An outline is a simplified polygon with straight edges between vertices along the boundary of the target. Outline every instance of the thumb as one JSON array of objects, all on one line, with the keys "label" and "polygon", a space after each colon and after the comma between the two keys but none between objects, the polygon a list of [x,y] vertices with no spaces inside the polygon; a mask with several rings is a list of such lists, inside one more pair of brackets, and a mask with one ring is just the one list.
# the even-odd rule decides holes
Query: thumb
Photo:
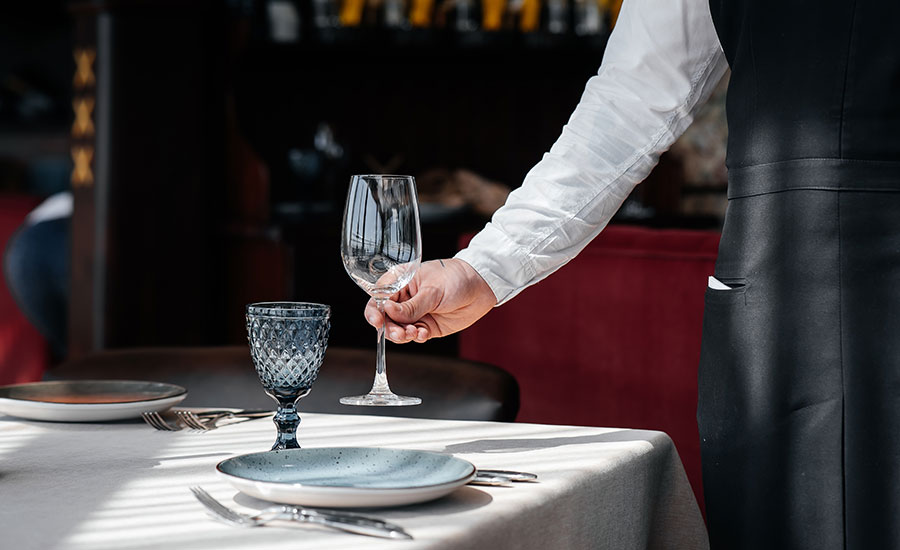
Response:
[{"label": "thumb", "polygon": [[430,291],[422,291],[409,299],[400,303],[392,301],[387,301],[384,306],[386,314],[394,321],[398,323],[411,324],[416,322],[426,315],[434,311],[438,305],[440,300],[436,292]]}]

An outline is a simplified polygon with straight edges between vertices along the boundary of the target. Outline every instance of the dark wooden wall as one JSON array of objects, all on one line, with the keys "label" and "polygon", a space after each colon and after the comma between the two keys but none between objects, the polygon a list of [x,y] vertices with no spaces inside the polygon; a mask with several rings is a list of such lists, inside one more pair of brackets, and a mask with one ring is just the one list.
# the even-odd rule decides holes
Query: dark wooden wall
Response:
[{"label": "dark wooden wall", "polygon": [[225,152],[221,59],[224,13],[216,2],[84,2],[71,7],[77,22],[74,54],[90,53],[91,84],[76,88],[76,97],[93,100],[93,131],[88,135],[73,135],[73,147],[89,152],[91,173],[73,176],[74,210],[70,332],[70,353],[76,356],[92,349],[153,344],[194,344],[220,339],[224,329],[222,302],[224,255],[217,233],[223,219]]},{"label": "dark wooden wall", "polygon": [[[374,335],[361,316],[366,297],[347,277],[340,262],[338,236],[343,198],[349,176],[393,161],[392,171],[418,175],[432,168],[466,168],[515,187],[557,137],[589,78],[600,64],[605,37],[590,38],[421,32],[351,29],[326,35],[306,32],[291,44],[270,43],[252,3],[148,1],[90,1],[73,6],[78,30],[75,49],[94,49],[96,84],[80,92],[94,98],[95,135],[79,137],[74,143],[93,148],[93,180],[75,185],[72,299],[70,347],[73,355],[107,347],[239,343],[243,341],[243,305],[251,301],[285,299],[328,302],[334,309],[332,343],[371,346]],[[311,149],[315,129],[327,122],[345,152],[311,183],[299,180],[287,161],[292,150]],[[466,214],[423,224],[425,258],[452,255],[460,234],[479,228],[486,220]],[[454,339],[423,347],[437,353],[456,353]],[[318,207],[304,210],[302,201],[313,197]]]}]

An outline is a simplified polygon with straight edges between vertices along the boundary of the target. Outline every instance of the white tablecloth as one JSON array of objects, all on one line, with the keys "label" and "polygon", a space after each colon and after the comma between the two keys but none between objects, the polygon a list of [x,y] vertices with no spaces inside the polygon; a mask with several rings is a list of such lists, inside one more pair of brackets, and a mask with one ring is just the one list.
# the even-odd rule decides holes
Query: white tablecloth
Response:
[{"label": "white tablecloth", "polygon": [[155,431],[139,421],[99,424],[34,423],[0,415],[0,548],[114,550],[161,548],[170,549],[429,549],[491,550],[506,549],[708,549],[706,530],[681,464],[670,439],[661,432],[545,425],[426,420],[304,413],[299,438],[303,447],[379,446],[448,452],[473,462],[477,467],[537,472],[541,481],[507,488],[465,486],[444,499],[407,507],[367,512],[404,526],[415,540],[394,541],[341,533],[314,526],[296,526],[241,529],[212,520],[187,489],[197,484],[229,504],[246,511],[266,505],[236,491],[214,471],[217,462],[235,455],[269,449],[274,439],[274,427],[268,418],[234,425],[204,433]]}]

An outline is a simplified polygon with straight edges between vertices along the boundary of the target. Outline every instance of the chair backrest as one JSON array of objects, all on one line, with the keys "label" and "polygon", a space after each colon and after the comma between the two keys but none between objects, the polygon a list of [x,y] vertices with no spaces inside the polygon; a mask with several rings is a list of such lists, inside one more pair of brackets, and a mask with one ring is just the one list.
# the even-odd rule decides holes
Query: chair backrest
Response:
[{"label": "chair backrest", "polygon": [[[0,385],[29,382],[39,380],[50,363],[50,353],[46,341],[26,318],[15,301],[5,277],[0,277]],[[0,200],[0,250],[6,250],[14,234],[27,215],[40,201],[39,197],[5,194]]]},{"label": "chair backrest", "polygon": [[[391,353],[388,357],[388,369],[392,388],[399,393],[421,397],[424,403],[410,407],[359,407],[340,405],[339,397],[366,393],[371,386],[374,374],[375,350],[328,348],[324,363],[311,393],[299,403],[300,411],[465,420],[514,421],[519,407],[519,387],[514,377],[499,367],[475,361],[404,353]],[[135,348],[103,351],[67,362],[48,372],[47,379],[140,379],[178,384],[188,389],[188,398],[182,403],[187,406],[274,408],[274,401],[262,391],[246,346],[228,347],[176,348]]]}]

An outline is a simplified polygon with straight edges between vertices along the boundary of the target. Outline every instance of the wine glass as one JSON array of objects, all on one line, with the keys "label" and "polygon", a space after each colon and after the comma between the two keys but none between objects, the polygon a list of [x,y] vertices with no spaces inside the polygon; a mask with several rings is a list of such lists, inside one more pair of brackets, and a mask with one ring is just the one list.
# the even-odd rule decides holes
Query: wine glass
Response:
[{"label": "wine glass", "polygon": [[[344,267],[352,279],[372,297],[384,318],[384,302],[405,287],[411,281],[421,262],[421,241],[416,186],[412,176],[386,175],[356,175],[351,178],[343,220],[341,251]],[[391,406],[416,405],[422,403],[420,398],[393,394],[388,384],[385,362],[385,322],[378,329],[378,337],[375,378],[372,389],[365,395],[341,398],[340,403],[350,405]]]},{"label": "wine glass", "polygon": [[322,304],[295,302],[264,302],[247,305],[246,320],[251,356],[259,378],[265,390],[277,403],[277,411],[273,420],[277,428],[277,439],[271,450],[299,448],[295,434],[300,421],[296,405],[301,398],[307,395],[316,379],[325,354],[330,327],[330,307]]}]

